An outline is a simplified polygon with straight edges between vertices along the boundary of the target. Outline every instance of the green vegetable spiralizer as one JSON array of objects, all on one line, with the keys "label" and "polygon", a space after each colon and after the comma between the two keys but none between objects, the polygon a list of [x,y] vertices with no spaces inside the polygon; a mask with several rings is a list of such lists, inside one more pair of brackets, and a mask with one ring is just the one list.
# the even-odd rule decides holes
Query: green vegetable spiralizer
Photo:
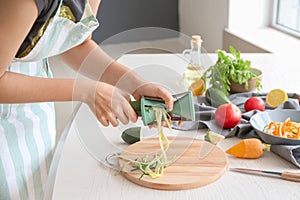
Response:
[{"label": "green vegetable spiralizer", "polygon": [[[168,112],[171,118],[171,120],[176,121],[184,121],[188,120],[195,121],[195,114],[194,101],[193,97],[192,92],[188,91],[183,93],[172,95],[176,99],[174,103],[173,110],[170,112]],[[161,98],[153,97],[141,97],[143,98],[139,101],[131,101],[130,103],[133,108],[138,115],[142,117],[143,124],[147,126],[155,122],[156,118],[155,113],[155,109],[154,111],[153,107],[160,107],[166,109],[166,106],[164,102]]]}]

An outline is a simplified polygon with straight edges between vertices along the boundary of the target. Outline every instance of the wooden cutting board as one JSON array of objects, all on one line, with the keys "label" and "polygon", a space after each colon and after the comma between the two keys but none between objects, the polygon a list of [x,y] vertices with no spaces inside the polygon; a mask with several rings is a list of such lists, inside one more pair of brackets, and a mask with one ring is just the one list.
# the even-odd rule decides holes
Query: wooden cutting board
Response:
[{"label": "wooden cutting board", "polygon": [[[177,158],[173,164],[165,168],[163,175],[154,179],[145,175],[140,180],[141,173],[139,170],[131,172],[132,166],[126,165],[126,161],[120,159],[119,162],[120,166],[125,166],[123,169],[123,175],[129,180],[139,185],[150,188],[164,190],[180,190],[196,188],[212,183],[220,179],[227,169],[228,164],[228,160],[223,150],[212,144],[202,140],[184,137],[168,137],[170,144],[167,154],[169,159],[176,154],[176,159]],[[158,138],[151,138],[133,144],[124,149],[121,155],[133,159],[147,155],[161,154]],[[200,159],[199,153],[203,147],[205,151],[209,150],[211,152],[204,158]]]}]

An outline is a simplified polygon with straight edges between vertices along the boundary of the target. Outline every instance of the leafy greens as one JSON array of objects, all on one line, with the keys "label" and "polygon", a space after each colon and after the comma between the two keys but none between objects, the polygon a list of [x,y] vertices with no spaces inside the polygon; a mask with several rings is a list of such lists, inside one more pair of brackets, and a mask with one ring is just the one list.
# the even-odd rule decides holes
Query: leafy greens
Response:
[{"label": "leafy greens", "polygon": [[230,91],[230,87],[231,81],[237,83],[241,84],[245,84],[245,88],[248,89],[248,80],[255,78],[256,80],[256,87],[259,91],[262,87],[258,77],[252,70],[250,61],[242,59],[241,56],[240,51],[236,51],[236,49],[232,46],[229,47],[231,55],[226,52],[227,51],[221,50],[216,51],[218,58],[215,64],[212,66],[205,72],[203,77],[205,80],[208,79],[211,86],[219,89],[225,93],[228,97]]}]

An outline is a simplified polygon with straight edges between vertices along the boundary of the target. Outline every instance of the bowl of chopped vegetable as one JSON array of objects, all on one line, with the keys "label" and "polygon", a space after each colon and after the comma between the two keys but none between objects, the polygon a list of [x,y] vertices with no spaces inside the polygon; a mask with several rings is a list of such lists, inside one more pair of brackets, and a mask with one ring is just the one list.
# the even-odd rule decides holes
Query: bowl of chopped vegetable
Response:
[{"label": "bowl of chopped vegetable", "polygon": [[259,136],[264,142],[268,144],[287,145],[300,145],[300,110],[282,109],[275,109],[277,110],[266,111],[258,113],[251,117],[250,122],[251,125]]}]

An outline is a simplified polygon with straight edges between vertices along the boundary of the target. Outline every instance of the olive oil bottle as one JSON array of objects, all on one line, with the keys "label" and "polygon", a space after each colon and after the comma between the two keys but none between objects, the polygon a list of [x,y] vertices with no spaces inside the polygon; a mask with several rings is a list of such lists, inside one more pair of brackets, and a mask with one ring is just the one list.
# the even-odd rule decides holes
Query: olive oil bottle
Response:
[{"label": "olive oil bottle", "polygon": [[205,70],[201,64],[201,52],[202,40],[200,36],[198,35],[193,35],[191,41],[191,49],[185,50],[183,53],[184,56],[189,56],[189,63],[185,70],[183,74],[183,79],[185,79],[188,83],[190,85],[197,80],[201,79],[205,71]]}]

